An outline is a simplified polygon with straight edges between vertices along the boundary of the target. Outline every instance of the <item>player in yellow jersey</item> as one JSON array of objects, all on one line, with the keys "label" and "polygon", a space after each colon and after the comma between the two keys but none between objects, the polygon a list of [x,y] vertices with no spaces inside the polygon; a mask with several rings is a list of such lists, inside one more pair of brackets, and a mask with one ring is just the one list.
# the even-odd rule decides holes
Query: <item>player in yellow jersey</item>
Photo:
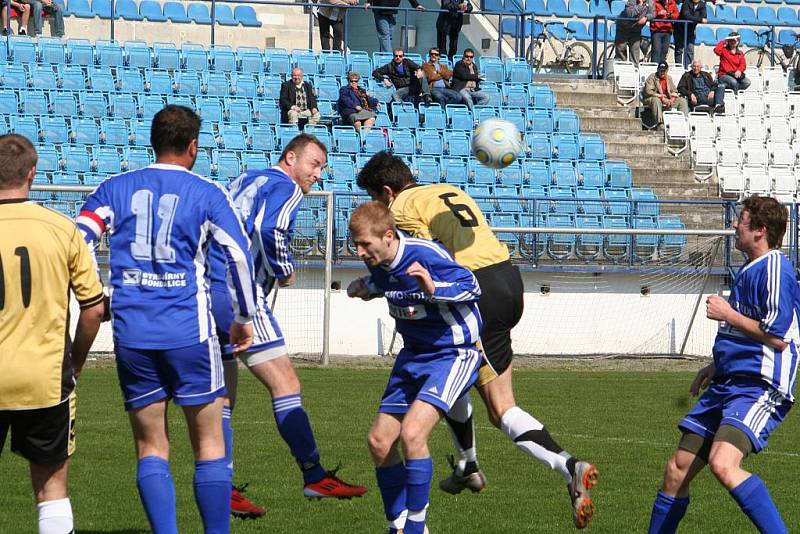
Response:
[{"label": "player in yellow jersey", "polygon": [[[580,529],[588,525],[594,509],[590,491],[597,481],[598,473],[594,465],[574,458],[553,439],[543,424],[515,404],[512,382],[512,361],[511,330],[520,320],[523,310],[523,285],[519,269],[511,263],[507,247],[498,241],[475,201],[461,189],[447,184],[418,185],[408,167],[401,159],[386,152],[378,152],[361,170],[357,179],[359,187],[366,190],[374,200],[381,201],[389,206],[398,228],[416,237],[437,240],[452,252],[457,262],[473,271],[481,287],[482,295],[478,304],[483,321],[481,343],[486,356],[477,384],[478,390],[486,406],[492,424],[503,431],[522,451],[559,472],[567,482],[575,525]],[[470,397],[466,393],[446,416],[459,457],[458,463],[453,462],[453,475],[440,482],[441,489],[454,495],[468,488],[475,493],[486,486],[485,476],[478,466]]]},{"label": "player in yellow jersey", "polygon": [[[67,492],[67,463],[74,450],[75,383],[99,327],[104,310],[102,287],[90,252],[74,222],[61,214],[28,201],[27,196],[36,171],[37,154],[31,142],[18,134],[0,135],[0,284],[0,453],[10,429],[11,435],[11,450],[29,460],[32,483],[38,509],[38,533],[43,534],[67,533],[73,530],[72,510]],[[74,340],[70,343],[68,313],[70,290],[74,293],[81,309]]]}]

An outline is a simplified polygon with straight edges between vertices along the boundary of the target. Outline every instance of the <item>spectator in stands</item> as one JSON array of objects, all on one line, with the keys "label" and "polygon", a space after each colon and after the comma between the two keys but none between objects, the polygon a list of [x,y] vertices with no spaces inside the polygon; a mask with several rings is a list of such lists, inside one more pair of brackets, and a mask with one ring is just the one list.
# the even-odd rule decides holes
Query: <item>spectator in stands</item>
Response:
[{"label": "spectator in stands", "polygon": [[702,70],[702,63],[698,58],[692,61],[691,70],[685,73],[681,78],[677,87],[679,94],[683,97],[687,99],[689,108],[693,111],[702,106],[706,106],[712,111],[716,113],[725,113],[724,103],[725,87],[715,82],[710,73]]},{"label": "spectator in stands", "polygon": [[733,32],[715,46],[714,53],[720,57],[720,63],[718,71],[718,82],[738,94],[739,90],[745,90],[750,86],[751,82],[745,75],[746,65],[745,55],[739,48],[740,37],[738,32]]},{"label": "spectator in stands", "polygon": [[[380,47],[380,52],[390,52],[392,49],[392,36],[396,22],[397,10],[391,9],[382,9],[373,11],[374,19]],[[370,9],[370,7],[378,7],[395,8],[399,6],[401,0],[374,0],[365,4],[365,9]],[[426,10],[417,0],[409,0],[409,2],[416,10]]]},{"label": "spectator in stands", "polygon": [[640,58],[642,35],[642,30],[645,24],[654,17],[655,10],[653,0],[627,0],[625,7],[619,16],[626,19],[617,22],[617,32],[615,38],[616,57],[626,62],[629,58],[638,67]]},{"label": "spectator in stands", "polygon": [[651,61],[655,63],[662,63],[666,62],[666,57],[672,37],[673,29],[673,23],[666,20],[676,20],[679,16],[679,10],[675,0],[655,0],[655,19],[666,19],[660,21],[656,20],[650,21],[651,41]]},{"label": "spectator in stands", "polygon": [[281,87],[279,104],[281,109],[281,121],[285,123],[297,124],[301,116],[307,118],[309,123],[317,123],[320,119],[320,114],[317,105],[317,101],[313,87],[310,83],[303,80],[304,74],[303,68],[295,67],[291,73],[291,79],[283,83]]},{"label": "spectator in stands", "polygon": [[[470,1],[466,0],[442,0],[440,9],[447,10],[439,13],[436,23],[437,33],[437,45],[440,50],[448,50],[448,56],[454,59],[457,53],[459,35],[463,26],[464,14],[472,11],[472,5]],[[446,41],[449,36],[449,50],[446,46]]]},{"label": "spectator in stands", "polygon": [[51,22],[51,35],[60,38],[64,37],[64,25],[63,14],[61,6],[53,0],[20,0],[21,2],[30,6],[34,21],[34,33],[37,37],[42,35],[43,23],[43,12],[49,13]]},{"label": "spectator in stands", "polygon": [[372,75],[375,80],[382,83],[387,87],[394,86],[395,90],[392,96],[393,102],[403,102],[421,94],[426,104],[430,104],[432,100],[427,82],[421,67],[411,60],[405,57],[403,48],[395,48],[392,61],[385,65],[374,70]]},{"label": "spectator in stands", "polygon": [[348,81],[348,85],[340,89],[337,104],[337,108],[343,119],[353,125],[357,131],[361,131],[363,125],[365,132],[369,131],[377,118],[376,112],[380,104],[377,99],[368,95],[365,89],[359,86],[360,75],[356,72],[350,72],[347,77]]},{"label": "spectator in stands", "polygon": [[452,77],[452,72],[446,66],[439,63],[440,56],[440,52],[438,48],[431,48],[429,51],[429,61],[423,64],[422,69],[429,85],[432,98],[441,105],[462,103],[462,98],[460,93],[450,88],[450,80]]},{"label": "spectator in stands", "polygon": [[12,8],[20,12],[20,17],[18,31],[19,35],[27,35],[27,28],[30,15],[30,6],[26,4],[21,3],[14,0],[3,0],[2,12],[0,14],[0,18],[2,21],[2,30],[0,33],[2,36],[6,36],[10,30],[9,21],[9,9],[8,7],[9,1]]},{"label": "spectator in stands", "polygon": [[489,103],[490,98],[488,94],[480,90],[480,83],[484,78],[479,71],[474,61],[475,53],[472,48],[467,48],[464,52],[462,60],[456,63],[453,70],[452,83],[452,89],[459,92],[464,102],[471,110],[475,104],[480,105],[485,105]]},{"label": "spectator in stands", "polygon": [[663,111],[676,109],[688,115],[688,105],[686,99],[680,96],[674,83],[668,72],[668,66],[665,62],[658,65],[656,73],[651,74],[645,81],[644,92],[645,104],[651,111],[656,126],[663,122]]},{"label": "spectator in stands", "polygon": [[321,48],[324,50],[331,50],[331,31],[333,36],[333,50],[342,51],[344,24],[346,9],[339,7],[332,7],[339,5],[357,5],[359,0],[320,0],[320,3],[332,5],[331,7],[325,6],[318,9],[318,21],[320,33]]},{"label": "spectator in stands", "polygon": [[684,23],[676,23],[674,26],[675,63],[680,64],[686,67],[692,62],[694,56],[695,34],[696,28],[698,23],[707,24],[707,15],[706,2],[703,0],[684,0],[681,6],[679,20],[688,21]]}]

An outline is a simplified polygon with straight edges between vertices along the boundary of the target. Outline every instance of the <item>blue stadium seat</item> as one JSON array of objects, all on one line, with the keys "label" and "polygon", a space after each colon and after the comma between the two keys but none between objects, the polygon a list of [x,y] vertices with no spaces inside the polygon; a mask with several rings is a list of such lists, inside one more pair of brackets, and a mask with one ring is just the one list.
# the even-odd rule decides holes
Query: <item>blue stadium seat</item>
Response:
[{"label": "blue stadium seat", "polygon": [[580,21],[569,21],[567,24],[567,30],[573,32],[576,39],[580,41],[588,41],[592,40],[592,38],[584,23]]},{"label": "blue stadium seat", "polygon": [[501,83],[505,81],[505,74],[502,62],[499,58],[492,56],[481,57],[480,63],[481,71],[487,82]]},{"label": "blue stadium seat", "polygon": [[202,176],[207,177],[211,177],[211,160],[209,155],[206,150],[198,150],[197,159],[196,157],[195,163],[192,169],[193,172]]},{"label": "blue stadium seat", "polygon": [[750,47],[758,46],[760,41],[758,36],[756,32],[749,28],[740,28],[739,31],[742,45]]},{"label": "blue stadium seat", "polygon": [[73,117],[71,120],[71,125],[70,142],[81,145],[94,146],[99,144],[99,134],[97,124],[95,119],[90,117]]},{"label": "blue stadium seat", "polygon": [[778,34],[777,39],[778,43],[785,45],[794,45],[796,40],[796,36],[797,32],[794,30],[781,30]]},{"label": "blue stadium seat", "polygon": [[525,110],[522,108],[514,108],[508,107],[506,108],[501,108],[500,117],[514,124],[520,132],[524,132],[526,129],[526,123]]},{"label": "blue stadium seat", "polygon": [[485,105],[492,107],[500,107],[502,104],[502,95],[500,90],[498,86],[492,82],[485,82],[481,84],[481,91],[485,93],[489,98],[489,102]]},{"label": "blue stadium seat", "polygon": [[[736,21],[745,24],[758,24],[758,19],[752,7],[747,5],[741,5],[736,8]],[[727,6],[719,6],[722,7],[729,7]]]},{"label": "blue stadium seat", "polygon": [[220,124],[220,136],[225,149],[230,150],[247,150],[247,145],[241,124]]},{"label": "blue stadium seat", "polygon": [[95,60],[94,56],[95,52],[94,46],[86,39],[68,39],[66,47],[66,54],[70,63],[75,65],[88,66],[94,65]]},{"label": "blue stadium seat", "polygon": [[365,134],[362,134],[363,147],[362,148],[362,154],[371,156],[380,151],[386,150],[388,147],[388,141],[386,135],[380,130],[376,129],[372,129]]},{"label": "blue stadium seat", "polygon": [[554,129],[554,125],[551,111],[531,108],[526,111],[526,120],[530,125],[527,131],[536,134],[551,134]]},{"label": "blue stadium seat", "polygon": [[611,215],[618,215],[627,216],[631,214],[631,207],[628,194],[630,189],[617,189],[608,187],[604,191],[604,197],[608,206],[608,210]]},{"label": "blue stadium seat", "polygon": [[772,8],[767,6],[758,7],[757,14],[758,21],[762,24],[778,24],[785,23],[785,21],[781,21],[776,14],[775,10]]},{"label": "blue stadium seat", "polygon": [[452,156],[467,157],[471,155],[471,143],[470,134],[468,131],[460,130],[446,130],[444,133],[444,141],[447,153]]},{"label": "blue stadium seat", "polygon": [[150,133],[151,121],[141,119],[131,120],[130,128],[132,144],[139,147],[146,147],[150,146]]},{"label": "blue stadium seat", "polygon": [[278,141],[278,148],[282,150],[290,141],[300,133],[297,124],[290,124],[280,123],[275,125],[276,136]]},{"label": "blue stadium seat", "polygon": [[[661,241],[659,251],[661,257],[675,257],[681,255],[686,245],[687,239],[685,235],[674,235],[663,235]],[[685,227],[679,217],[659,217],[657,221],[657,226],[662,229],[684,229]]]},{"label": "blue stadium seat", "polygon": [[522,186],[524,180],[522,167],[518,161],[516,161],[503,168],[498,170],[498,181],[501,186],[512,186],[518,189]]},{"label": "blue stadium seat", "polygon": [[571,18],[572,14],[566,4],[564,0],[547,0],[547,10],[553,15],[559,18]]},{"label": "blue stadium seat", "polygon": [[575,188],[569,187],[556,186],[549,189],[549,194],[553,207],[553,211],[556,213],[575,215],[578,210],[578,204],[575,198]]},{"label": "blue stadium seat", "polygon": [[293,66],[303,69],[307,76],[314,76],[318,71],[319,67],[317,57],[312,49],[293,49],[290,58]]},{"label": "blue stadium seat", "polygon": [[167,95],[166,101],[168,105],[177,105],[187,107],[191,109],[195,109],[195,104],[194,97],[187,95],[181,94],[179,95]]},{"label": "blue stadium seat", "polygon": [[236,55],[231,47],[227,45],[216,45],[211,48],[209,53],[210,67],[211,69],[219,72],[228,73],[235,72],[237,69],[237,60]]},{"label": "blue stadium seat", "polygon": [[263,97],[267,99],[278,101],[280,97],[280,91],[282,83],[282,80],[280,76],[271,74],[262,76]]},{"label": "blue stadium seat", "polygon": [[548,160],[552,158],[553,154],[553,150],[549,134],[537,134],[528,138],[528,146],[530,151],[529,154],[531,158],[542,160]]},{"label": "blue stadium seat", "polygon": [[316,81],[315,87],[318,92],[318,98],[328,100],[338,100],[340,85],[336,78],[332,76],[322,76]]},{"label": "blue stadium seat", "polygon": [[58,114],[66,116],[73,116],[77,115],[78,111],[77,101],[72,91],[52,91],[49,96],[49,108],[54,114]]},{"label": "blue stadium seat", "polygon": [[579,145],[576,137],[571,134],[554,133],[552,137],[554,152],[554,158],[560,160],[568,160],[573,161],[578,159],[580,155]]},{"label": "blue stadium seat", "polygon": [[550,168],[554,178],[555,186],[562,188],[575,188],[578,184],[578,179],[575,167],[571,161],[555,161],[555,160],[550,163]]},{"label": "blue stadium seat", "polygon": [[[81,185],[81,182],[78,176],[73,172],[62,173],[61,171],[53,175],[53,184],[62,185]],[[58,210],[71,218],[75,218],[75,204],[73,201],[61,200],[48,203],[48,206]]]},{"label": "blue stadium seat", "polygon": [[602,138],[597,134],[580,134],[579,138],[580,148],[580,153],[583,160],[594,161],[601,161],[605,160],[605,146]]},{"label": "blue stadium seat", "polygon": [[118,93],[116,94],[111,94],[109,104],[112,115],[122,117],[134,117],[138,115],[139,106],[133,94]]},{"label": "blue stadium seat", "polygon": [[[598,258],[602,250],[603,240],[603,236],[598,234],[579,234],[576,236],[575,255],[584,260],[594,260]],[[590,214],[576,215],[575,223],[576,228],[602,228],[601,221],[599,216]]]},{"label": "blue stadium seat", "polygon": [[[230,90],[238,96],[250,99],[254,99],[258,96],[259,88],[256,80],[252,74],[248,74],[232,73],[230,83],[231,87]],[[220,74],[224,77],[224,73],[214,73],[216,74]]]},{"label": "blue stadium seat", "polygon": [[208,7],[204,4],[193,2],[188,5],[187,15],[194,23],[199,24],[210,25],[212,21]]},{"label": "blue stadium seat", "polygon": [[576,0],[571,0],[569,3],[569,10],[572,16],[580,18],[592,18],[593,16],[590,12],[590,6],[596,2],[591,2]]},{"label": "blue stadium seat", "polygon": [[108,115],[108,103],[104,94],[102,93],[79,93],[79,101],[80,113],[84,116],[99,118],[104,117]]},{"label": "blue stadium seat", "polygon": [[22,65],[9,64],[4,66],[0,72],[2,72],[2,85],[7,88],[26,89],[28,86],[27,77],[27,73]]},{"label": "blue stadium seat", "polygon": [[265,70],[265,65],[264,56],[258,48],[254,47],[238,47],[236,53],[240,68],[242,72],[259,73],[263,73]]},{"label": "blue stadium seat", "polygon": [[655,217],[660,214],[660,210],[658,202],[658,198],[652,189],[640,188],[635,188],[631,190],[631,197],[635,202],[634,207],[634,211],[637,215]]},{"label": "blue stadium seat", "polygon": [[171,76],[167,70],[157,70],[145,69],[145,80],[150,94],[164,95],[173,93],[174,89],[174,83]]},{"label": "blue stadium seat", "polygon": [[291,66],[291,59],[287,51],[281,48],[276,48],[274,49],[265,49],[264,53],[267,70],[270,74],[284,76],[290,74]]},{"label": "blue stadium seat", "polygon": [[[547,241],[546,248],[548,256],[555,260],[565,260],[574,254],[575,250],[576,238],[576,234],[547,234]],[[548,227],[559,228],[575,228],[574,218],[569,214],[549,214],[546,219]]]},{"label": "blue stadium seat", "polygon": [[360,53],[351,51],[347,55],[348,72],[357,72],[363,79],[370,79],[373,68],[372,62],[369,56],[363,52]]},{"label": "blue stadium seat", "polygon": [[[90,7],[88,0],[69,0],[69,13],[73,16],[80,18],[94,18],[95,16]],[[66,16],[66,13],[63,14]]]},{"label": "blue stadium seat", "polygon": [[45,93],[43,90],[35,89],[29,89],[29,90],[21,92],[22,98],[21,100],[23,113],[30,115],[40,115],[48,113],[49,109],[47,98]]},{"label": "blue stadium seat", "polygon": [[116,17],[120,17],[125,20],[134,21],[141,21],[145,19],[139,12],[139,10],[136,4],[133,0],[115,0],[115,13]]},{"label": "blue stadium seat", "polygon": [[140,146],[130,146],[123,149],[124,168],[128,171],[134,170],[148,166],[153,162],[153,158],[151,154],[152,149]]},{"label": "blue stadium seat", "polygon": [[473,129],[474,121],[472,113],[466,105],[460,104],[448,104],[445,110],[447,118],[447,123],[449,128],[455,130],[463,130],[470,131]]},{"label": "blue stadium seat", "polygon": [[396,127],[405,128],[412,128],[416,129],[420,125],[418,113],[416,109],[412,103],[403,102],[403,103],[392,102],[391,107]]},{"label": "blue stadium seat", "polygon": [[355,154],[360,152],[360,141],[356,132],[352,126],[333,126],[333,141],[337,152]]},{"label": "blue stadium seat", "polygon": [[85,173],[90,172],[90,160],[88,151],[86,146],[80,145],[63,145],[61,148],[63,167],[66,173]]},{"label": "blue stadium seat", "polygon": [[599,161],[578,161],[578,172],[581,185],[585,188],[589,188],[600,189],[604,187],[606,182],[606,177],[605,172]]},{"label": "blue stadium seat", "polygon": [[35,42],[26,36],[12,36],[10,39],[10,48],[14,62],[20,64],[31,64],[36,63],[38,54],[37,50],[37,46]]},{"label": "blue stadium seat", "polygon": [[231,89],[231,83],[224,72],[201,72],[202,78],[203,92],[209,96],[222,97],[229,96]]},{"label": "blue stadium seat", "polygon": [[549,163],[544,160],[527,159],[523,161],[523,171],[528,183],[533,187],[549,188],[552,183],[552,176],[550,170]]},{"label": "blue stadium seat", "polygon": [[506,106],[510,107],[527,108],[528,104],[528,92],[526,86],[522,85],[506,83],[502,85],[502,94]]},{"label": "blue stadium seat", "polygon": [[412,159],[412,168],[417,178],[417,182],[423,184],[432,184],[441,182],[441,170],[438,158],[428,155],[422,156],[414,156]]},{"label": "blue stadium seat", "polygon": [[175,70],[180,68],[181,66],[180,52],[173,43],[156,42],[153,46],[154,54],[155,66],[160,69],[167,70]]},{"label": "blue stadium seat", "polygon": [[577,135],[580,131],[580,120],[576,112],[571,109],[559,108],[555,110],[554,117],[554,130],[559,133],[564,134],[572,134]]},{"label": "blue stadium seat", "polygon": [[60,157],[54,145],[50,144],[46,145],[39,145],[35,146],[38,157],[37,166],[37,172],[51,173],[60,171]]},{"label": "blue stadium seat", "polygon": [[449,156],[445,156],[441,158],[441,166],[445,182],[463,188],[468,184],[469,171],[466,158]]},{"label": "blue stadium seat", "polygon": [[421,128],[417,130],[416,135],[421,154],[437,156],[444,154],[444,149],[442,137],[438,129],[426,128]]},{"label": "blue stadium seat", "polygon": [[578,207],[581,212],[587,215],[605,215],[606,211],[601,199],[600,189],[591,187],[590,188],[582,187],[577,188],[576,197],[579,201]]},{"label": "blue stadium seat", "polygon": [[504,65],[506,76],[506,80],[515,83],[529,84],[532,80],[532,73],[530,64],[524,59],[519,58],[517,59],[509,59],[505,60]]},{"label": "blue stadium seat", "polygon": [[89,85],[91,90],[99,92],[104,92],[108,93],[116,91],[116,84],[110,67],[106,66],[87,67],[87,77],[89,81]]},{"label": "blue stadium seat", "polygon": [[406,128],[393,128],[390,132],[390,138],[392,149],[395,154],[403,154],[412,155],[416,154],[417,142],[413,130]]},{"label": "blue stadium seat", "polygon": [[277,101],[273,100],[265,100],[259,99],[254,101],[255,108],[254,111],[258,121],[266,124],[273,125],[280,123],[280,110]]},{"label": "blue stadium seat", "polygon": [[[327,126],[319,124],[313,124],[309,123],[304,126],[303,132],[315,136],[327,147],[329,151],[333,148],[333,144],[330,132],[328,130]],[[376,130],[376,133],[383,135],[382,132]]]},{"label": "blue stadium seat", "polygon": [[220,3],[216,5],[215,16],[216,23],[221,25],[228,26],[238,26],[239,22],[234,18],[233,12],[230,6],[226,4]]},{"label": "blue stadium seat", "polygon": [[139,103],[141,110],[141,117],[146,121],[152,121],[153,117],[166,105],[163,97],[159,95],[148,95],[139,98]]},{"label": "blue stadium seat", "polygon": [[472,159],[469,160],[470,172],[472,183],[479,185],[485,185],[494,186],[496,183],[496,173],[494,169],[485,166]]},{"label": "blue stadium seat", "polygon": [[713,29],[708,27],[704,25],[698,25],[696,29],[696,43],[711,46],[715,45],[717,43],[715,34]]},{"label": "blue stadium seat", "polygon": [[34,144],[38,142],[39,138],[39,127],[35,118],[31,116],[20,116],[12,115],[10,118],[10,131],[14,132],[27,138]]},{"label": "blue stadium seat", "polygon": [[163,6],[163,15],[173,23],[188,23],[192,20],[187,15],[185,6],[182,3],[173,1],[166,1]]},{"label": "blue stadium seat", "polygon": [[237,123],[250,123],[252,119],[252,110],[249,100],[241,98],[226,98],[224,104],[226,122]]},{"label": "blue stadium seat", "polygon": [[329,76],[335,76],[342,77],[346,76],[346,64],[344,56],[338,51],[329,51],[323,50],[320,56],[321,61],[320,66],[320,73]]},{"label": "blue stadium seat", "polygon": [[276,141],[274,128],[270,125],[266,124],[251,125],[253,124],[245,126],[251,148],[254,150],[263,151],[272,151],[276,149]]},{"label": "blue stadium seat", "polygon": [[[615,16],[620,12],[613,13],[607,0],[589,0],[589,11],[592,16],[605,17],[610,17]],[[572,8],[581,1],[579,0],[572,0],[570,3],[570,7]]]},{"label": "blue stadium seat", "polygon": [[616,161],[608,160],[605,164],[605,168],[607,176],[607,182],[609,187],[616,188],[630,189],[632,186],[632,173],[627,163],[623,161]]},{"label": "blue stadium seat", "polygon": [[532,86],[531,98],[532,104],[535,109],[551,110],[551,111],[555,109],[555,97],[553,91],[548,86],[536,85]]},{"label": "blue stadium seat", "polygon": [[189,70],[191,71],[182,71],[177,73],[175,81],[176,88],[176,92],[183,95],[195,95],[200,93],[200,80],[197,72]]},{"label": "blue stadium seat", "polygon": [[121,115],[110,118],[102,118],[100,124],[101,136],[105,144],[117,146],[126,146],[129,142],[129,129]]},{"label": "blue stadium seat", "polygon": [[[633,250],[635,258],[639,261],[646,261],[654,259],[660,241],[658,235],[635,235],[633,239]],[[634,216],[632,220],[634,228],[649,229],[656,229],[657,225],[655,219],[650,216]]]},{"label": "blue stadium seat", "polygon": [[123,170],[121,165],[122,155],[116,146],[92,146],[92,158],[94,162],[94,169],[96,173],[117,174]]},{"label": "blue stadium seat", "polygon": [[42,38],[40,37],[39,49],[40,55],[40,62],[45,64],[60,65],[66,63],[66,51],[63,43],[59,39],[57,43],[48,41],[42,42]]},{"label": "blue stadium seat", "polygon": [[432,105],[420,105],[419,108],[420,113],[424,127],[430,129],[430,128],[441,129],[439,130],[446,128],[446,118],[444,109],[436,103]]},{"label": "blue stadium seat", "polygon": [[139,68],[121,68],[117,70],[117,77],[119,89],[121,92],[134,93],[139,93],[144,92],[144,79]]},{"label": "blue stadium seat", "polygon": [[783,6],[778,8],[777,13],[777,18],[781,20],[785,24],[792,26],[796,26],[800,25],[800,20],[798,20],[798,13],[796,9],[787,6]]},{"label": "blue stadium seat", "polygon": [[209,120],[202,120],[198,141],[198,147],[202,149],[212,148],[213,149],[218,148],[217,139],[214,130],[214,124],[216,123]]},{"label": "blue stadium seat", "polygon": [[[20,110],[16,92],[11,89],[0,89],[0,114],[4,116],[13,116],[19,114]],[[1,117],[4,121],[4,117]]]},{"label": "blue stadium seat", "polygon": [[234,17],[242,26],[249,27],[261,27],[262,23],[258,19],[255,11],[252,6],[244,5],[239,5],[234,8]]},{"label": "blue stadium seat", "polygon": [[92,13],[99,18],[107,20],[111,18],[111,0],[92,0]]},{"label": "blue stadium seat", "polygon": [[[126,41],[123,46],[124,56],[124,65],[129,67],[144,68],[149,68],[153,66],[153,59],[151,51],[147,43],[143,41]],[[145,1],[152,2],[152,0],[143,0]]]},{"label": "blue stadium seat", "polygon": [[190,70],[203,72],[209,70],[209,60],[208,53],[202,45],[192,44],[185,43],[182,47],[181,51],[182,59],[182,65],[185,70]]},{"label": "blue stadium seat", "polygon": [[161,4],[159,2],[152,0],[141,0],[139,7],[139,14],[142,18],[152,22],[164,22],[168,20],[168,16],[163,13]]}]

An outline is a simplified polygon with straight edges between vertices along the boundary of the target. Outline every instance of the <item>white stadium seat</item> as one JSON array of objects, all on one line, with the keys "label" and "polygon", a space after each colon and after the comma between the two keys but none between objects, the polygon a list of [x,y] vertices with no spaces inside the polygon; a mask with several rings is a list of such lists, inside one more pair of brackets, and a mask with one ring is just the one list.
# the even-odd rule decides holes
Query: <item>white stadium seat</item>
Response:
[{"label": "white stadium seat", "polygon": [[688,147],[689,136],[690,132],[688,120],[684,114],[678,111],[665,111],[663,115],[665,141],[667,145],[667,150],[674,155],[681,153]]},{"label": "white stadium seat", "polygon": [[767,148],[769,155],[769,164],[776,166],[794,166],[797,158],[791,146],[788,142],[770,142],[767,144]]},{"label": "white stadium seat", "polygon": [[747,164],[754,165],[767,166],[769,157],[766,147],[762,143],[757,140],[745,140],[742,144],[742,150],[744,154],[744,162]]},{"label": "white stadium seat", "polygon": [[717,174],[719,182],[720,194],[734,194],[740,197],[744,192],[746,187],[744,178],[742,174],[741,167],[737,165],[732,165],[725,163],[717,165]]},{"label": "white stadium seat", "polygon": [[791,142],[793,136],[791,127],[787,119],[783,117],[770,117],[765,120],[766,124],[768,139],[775,142]]},{"label": "white stadium seat", "polygon": [[773,196],[782,202],[793,202],[797,191],[797,183],[794,168],[787,166],[769,166],[768,173],[773,182]]},{"label": "white stadium seat", "polygon": [[637,67],[631,62],[615,61],[613,68],[613,78],[618,101],[623,105],[627,105],[634,101],[637,97],[639,92],[639,73]]},{"label": "white stadium seat", "polygon": [[692,141],[690,145],[691,149],[691,158],[693,165],[695,178],[699,181],[706,181],[713,175],[717,162],[717,153],[713,139],[698,139]]},{"label": "white stadium seat", "polygon": [[716,128],[713,119],[706,113],[691,113],[688,115],[688,119],[690,130],[690,136],[693,140],[698,139],[714,140],[716,137]]},{"label": "white stadium seat", "polygon": [[716,145],[718,154],[718,164],[733,165],[739,166],[743,164],[744,160],[743,152],[738,140],[726,139],[717,141]]},{"label": "white stadium seat", "polygon": [[766,111],[766,116],[773,117],[789,117],[791,113],[791,109],[784,93],[771,93],[764,96]]},{"label": "white stadium seat", "polygon": [[767,133],[766,125],[761,117],[748,117],[742,119],[741,124],[743,125],[743,129],[741,138],[743,141],[756,140],[763,143],[766,139]]},{"label": "white stadium seat", "polygon": [[786,93],[788,90],[788,77],[781,66],[777,66],[773,67],[767,67],[763,69],[764,88],[764,92],[769,93]]},{"label": "white stadium seat", "polygon": [[742,173],[747,179],[747,194],[755,194],[768,195],[771,190],[771,182],[765,166],[761,165],[753,165],[747,164],[742,167]]},{"label": "white stadium seat", "polygon": [[718,140],[729,139],[735,140],[737,143],[741,137],[741,130],[738,119],[736,116],[724,114],[724,115],[714,115],[714,121],[717,128],[717,133],[716,137]]},{"label": "white stadium seat", "polygon": [[763,117],[765,113],[765,103],[762,95],[757,93],[752,93],[748,91],[741,93],[738,98],[740,106],[740,115],[747,117]]}]

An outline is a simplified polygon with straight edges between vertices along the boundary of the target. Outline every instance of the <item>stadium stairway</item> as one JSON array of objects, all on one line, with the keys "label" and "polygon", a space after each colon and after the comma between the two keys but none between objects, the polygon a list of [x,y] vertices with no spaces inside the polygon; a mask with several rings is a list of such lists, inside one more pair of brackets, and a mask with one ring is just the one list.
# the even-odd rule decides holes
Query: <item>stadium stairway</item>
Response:
[{"label": "stadium stairway", "polygon": [[[691,168],[688,150],[674,157],[666,150],[663,130],[653,131],[643,131],[641,121],[635,115],[635,108],[622,106],[618,103],[610,80],[566,79],[562,77],[549,77],[539,75],[535,82],[548,84],[555,94],[557,106],[573,108],[579,116],[582,132],[599,134],[604,139],[607,159],[626,160],[632,169],[634,186],[652,188],[661,200],[719,200],[717,185],[710,180],[704,183],[697,181]],[[685,205],[673,207],[676,215],[681,215],[688,227],[700,227],[707,223],[702,213],[688,214]],[[662,212],[671,213],[670,205],[662,205]]]}]

